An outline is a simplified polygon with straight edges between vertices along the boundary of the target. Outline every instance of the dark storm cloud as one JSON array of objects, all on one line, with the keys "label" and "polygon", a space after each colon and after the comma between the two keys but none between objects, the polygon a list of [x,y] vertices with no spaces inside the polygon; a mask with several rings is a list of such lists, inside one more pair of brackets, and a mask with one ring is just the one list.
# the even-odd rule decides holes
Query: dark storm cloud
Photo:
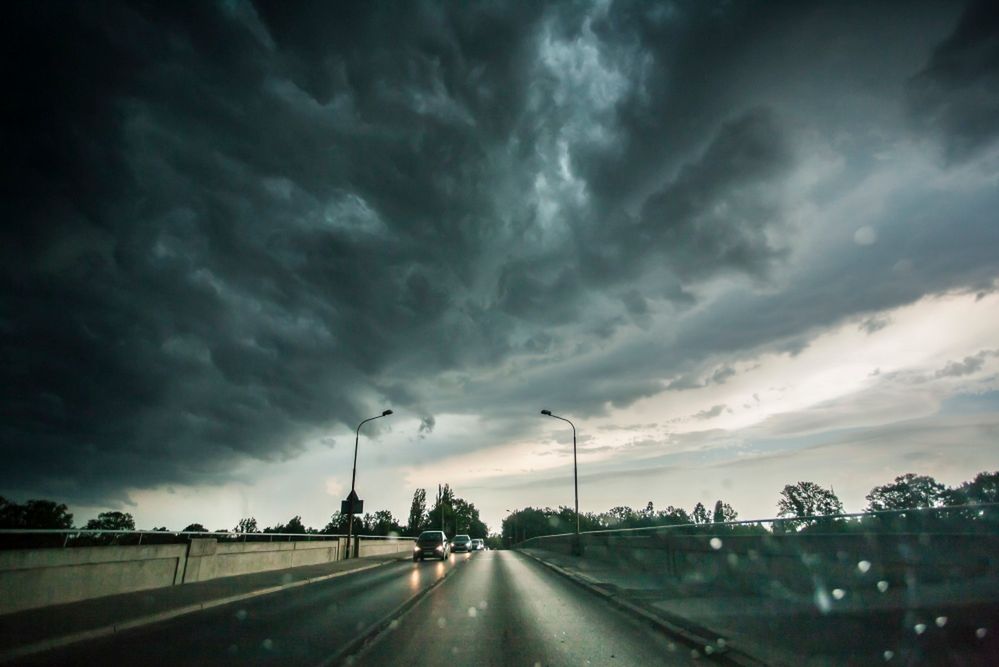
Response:
[{"label": "dark storm cloud", "polygon": [[[762,286],[785,260],[795,233],[781,189],[802,162],[786,100],[745,96],[739,67],[759,39],[830,20],[801,2],[734,5],[615,3],[606,11],[585,5],[317,4],[18,4],[2,27],[8,104],[3,109],[5,201],[0,349],[3,370],[0,489],[98,502],[120,497],[124,488],[225,480],[245,457],[277,461],[300,453],[306,439],[355,424],[385,404],[423,416],[451,411],[492,415],[496,439],[526,431],[513,417],[552,400],[589,414],[662,392],[664,376],[721,384],[732,373],[723,363],[701,371],[704,358],[788,340],[848,315],[910,300],[932,290],[985,283],[996,265],[986,254],[995,233],[981,226],[984,202],[957,223],[974,234],[973,248],[934,232],[911,238],[890,227],[827,305],[817,299],[844,270],[832,257],[786,295],[770,292],[691,316],[670,341],[642,340],[627,348],[605,347],[626,326],[650,327],[657,308],[681,315],[698,305],[698,287],[718,278],[745,277]],[[964,55],[964,44],[990,44],[990,32],[945,41],[912,85],[917,106],[932,108],[952,69],[934,63],[957,59],[980,88],[989,81],[986,56]],[[890,243],[921,259],[950,242],[955,254],[925,260],[914,277],[888,271],[899,260]],[[458,388],[448,394],[434,384],[446,372]],[[413,429],[431,443],[432,415]],[[969,113],[989,98],[963,96]]]},{"label": "dark storm cloud", "polygon": [[941,134],[948,159],[960,160],[978,153],[999,137],[999,5],[989,0],[978,0],[969,6],[952,34],[937,47],[926,67],[909,81],[908,92],[912,114],[917,124]]}]

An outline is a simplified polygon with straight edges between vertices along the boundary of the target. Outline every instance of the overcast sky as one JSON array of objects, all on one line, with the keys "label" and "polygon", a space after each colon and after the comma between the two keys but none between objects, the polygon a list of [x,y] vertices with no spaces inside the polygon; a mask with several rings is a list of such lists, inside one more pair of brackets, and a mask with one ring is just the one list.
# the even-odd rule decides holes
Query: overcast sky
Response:
[{"label": "overcast sky", "polygon": [[300,513],[307,525],[323,526],[349,490],[356,423],[391,407],[395,415],[366,425],[361,436],[357,488],[369,511],[386,507],[404,521],[413,489],[449,482],[496,531],[508,507],[572,505],[572,438],[567,424],[538,414],[545,407],[577,423],[581,510],[730,502],[743,518],[773,516],[781,486],[804,479],[834,488],[848,510],[860,510],[871,487],[912,471],[953,485],[999,465],[999,14],[996,3],[906,2],[287,3],[226,1],[187,3],[15,3],[2,21],[4,196],[0,338],[2,402],[0,494],[18,501],[41,497],[67,502],[80,524],[106,508],[130,511],[140,526],[229,528],[246,515],[268,526]]}]

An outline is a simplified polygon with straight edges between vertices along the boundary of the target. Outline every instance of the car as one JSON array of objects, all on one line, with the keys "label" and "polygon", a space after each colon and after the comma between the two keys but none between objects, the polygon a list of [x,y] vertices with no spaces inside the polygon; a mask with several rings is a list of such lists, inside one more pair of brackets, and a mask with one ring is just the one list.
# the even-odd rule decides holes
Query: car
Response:
[{"label": "car", "polygon": [[414,546],[413,557],[414,562],[421,561],[427,558],[440,558],[442,561],[447,559],[451,550],[451,544],[443,531],[432,531],[423,531],[418,537]]},{"label": "car", "polygon": [[477,551],[484,550],[484,540],[479,538],[472,538],[472,550]]},{"label": "car", "polygon": [[452,543],[452,551],[456,553],[459,552],[465,552],[472,551],[472,541],[469,535],[465,534],[456,535]]}]

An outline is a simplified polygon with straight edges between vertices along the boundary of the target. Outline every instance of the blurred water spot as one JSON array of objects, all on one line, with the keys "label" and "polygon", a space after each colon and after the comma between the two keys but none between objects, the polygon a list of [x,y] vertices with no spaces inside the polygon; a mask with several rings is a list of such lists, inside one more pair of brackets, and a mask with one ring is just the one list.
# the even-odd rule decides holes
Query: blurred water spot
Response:
[{"label": "blurred water spot", "polygon": [[817,587],[815,592],[814,599],[816,606],[823,614],[828,613],[831,609],[831,601],[829,596],[825,589],[821,587]]},{"label": "blurred water spot", "polygon": [[865,575],[869,571],[871,567],[871,563],[866,560],[862,560],[857,563],[858,570]]},{"label": "blurred water spot", "polygon": [[272,639],[268,638],[267,638],[261,643],[262,648],[268,651],[272,650],[273,648],[273,643]]},{"label": "blurred water spot", "polygon": [[977,629],[976,628],[975,634],[978,639],[983,639],[986,637],[987,633],[987,629],[985,627],[981,627]]},{"label": "blurred water spot", "polygon": [[919,635],[923,634],[926,630],[927,626],[923,623],[917,623],[914,627],[914,631]]},{"label": "blurred water spot", "polygon": [[668,642],[667,645],[667,651],[671,652],[675,652],[676,650],[676,646],[673,642]]},{"label": "blurred water spot", "polygon": [[451,651],[453,655],[457,655],[459,653],[459,649],[457,646],[453,646],[451,649]]},{"label": "blurred water spot", "polygon": [[705,645],[704,650],[705,654],[710,655],[714,653],[714,647],[710,645]]},{"label": "blurred water spot", "polygon": [[720,648],[724,649],[727,645],[727,641],[723,638],[718,638],[716,642],[719,647]]},{"label": "blurred water spot", "polygon": [[695,660],[699,660],[701,656],[699,651],[696,649],[692,649],[691,652],[691,658]]},{"label": "blurred water spot", "polygon": [[437,623],[438,627],[442,628],[442,629],[446,627],[447,623],[446,619],[442,616],[437,618]]},{"label": "blurred water spot", "polygon": [[488,606],[488,605],[487,601],[483,600],[481,601],[480,601],[478,605],[479,609],[480,609],[484,611]]},{"label": "blurred water spot", "polygon": [[894,652],[890,650],[886,650],[882,653],[885,661],[890,661],[894,656]]},{"label": "blurred water spot", "polygon": [[881,580],[877,582],[877,589],[883,593],[887,591],[889,587],[889,583],[885,580]]},{"label": "blurred water spot", "polygon": [[290,583],[293,579],[292,575],[288,573],[286,573],[282,575],[281,580],[282,584],[286,584]]},{"label": "blurred water spot", "polygon": [[716,537],[711,538],[709,543],[711,547],[715,550],[721,549],[722,545],[722,540]]},{"label": "blurred water spot", "polygon": [[356,629],[359,631],[363,629],[364,628],[364,624],[363,621],[358,621],[356,624]]},{"label": "blurred water spot", "polygon": [[738,555],[734,553],[729,553],[727,556],[727,560],[730,566],[734,567],[738,565],[739,561]]},{"label": "blurred water spot", "polygon": [[945,616],[939,616],[934,620],[937,627],[943,628],[947,624],[948,618]]},{"label": "blurred water spot", "polygon": [[832,592],[832,596],[837,600],[843,599],[846,595],[846,591],[839,588],[835,588]]},{"label": "blurred water spot", "polygon": [[244,609],[239,609],[235,614],[235,618],[240,621],[244,621],[248,616],[248,612]]},{"label": "blurred water spot", "polygon": [[237,653],[238,651],[238,646],[235,644],[230,644],[228,648],[228,653],[233,654]]},{"label": "blurred water spot", "polygon": [[389,630],[396,630],[399,626],[399,621],[398,619],[394,619],[390,622],[389,626]]},{"label": "blurred water spot", "polygon": [[477,610],[474,606],[468,608],[467,613],[470,618],[476,618],[477,614]]}]

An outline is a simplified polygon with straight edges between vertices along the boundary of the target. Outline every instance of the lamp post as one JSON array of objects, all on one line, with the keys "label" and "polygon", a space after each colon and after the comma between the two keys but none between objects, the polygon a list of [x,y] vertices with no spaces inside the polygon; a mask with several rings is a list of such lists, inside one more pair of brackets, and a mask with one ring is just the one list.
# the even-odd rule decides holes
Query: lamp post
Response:
[{"label": "lamp post", "polygon": [[352,556],[351,544],[354,510],[356,499],[355,489],[356,475],[356,467],[360,428],[364,424],[375,419],[388,416],[393,414],[392,409],[387,409],[380,415],[363,420],[357,427],[355,434],[355,449],[353,463],[351,491],[349,498],[348,523],[347,545],[347,559]]},{"label": "lamp post", "polygon": [[575,507],[576,524],[573,551],[576,555],[581,555],[582,551],[579,533],[579,528],[580,522],[579,515],[578,492],[578,479],[576,441],[576,430],[574,425],[569,419],[553,414],[549,409],[543,409],[540,414],[567,422],[572,427],[573,437],[573,459],[574,481]]}]

